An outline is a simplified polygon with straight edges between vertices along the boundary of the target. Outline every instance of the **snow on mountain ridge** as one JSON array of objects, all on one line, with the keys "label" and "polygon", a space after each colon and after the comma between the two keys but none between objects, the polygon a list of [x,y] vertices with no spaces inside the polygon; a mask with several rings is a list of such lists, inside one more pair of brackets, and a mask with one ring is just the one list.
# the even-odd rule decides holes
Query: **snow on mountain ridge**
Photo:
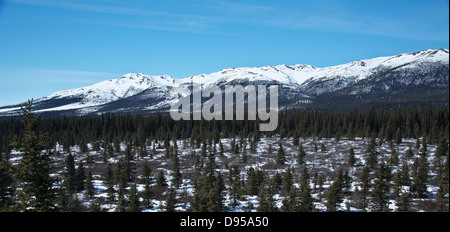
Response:
[{"label": "snow on mountain ridge", "polygon": [[[119,78],[103,81],[90,86],[56,92],[46,97],[35,100],[42,105],[38,111],[69,110],[89,110],[93,111],[100,106],[143,93],[142,97],[152,94],[156,99],[167,99],[168,92],[171,87],[176,87],[183,84],[198,83],[204,86],[251,82],[258,83],[278,83],[298,93],[306,93],[308,97],[331,91],[335,91],[367,78],[378,71],[400,69],[421,68],[417,71],[429,69],[434,67],[426,64],[440,63],[449,65],[449,49],[434,50],[430,49],[417,52],[355,61],[345,64],[321,68],[309,65],[297,64],[256,67],[226,68],[214,73],[197,75],[179,79],[167,75],[159,76],[152,76],[141,73],[128,73]],[[3,108],[2,112],[8,112],[7,108]]]}]

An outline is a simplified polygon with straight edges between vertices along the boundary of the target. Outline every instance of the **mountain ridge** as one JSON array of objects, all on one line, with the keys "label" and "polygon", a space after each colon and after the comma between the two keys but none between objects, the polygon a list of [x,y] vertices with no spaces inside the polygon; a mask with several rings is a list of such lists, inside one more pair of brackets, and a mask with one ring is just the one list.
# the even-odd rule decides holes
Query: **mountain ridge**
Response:
[{"label": "mountain ridge", "polygon": [[[381,94],[423,94],[422,88],[434,88],[440,96],[448,92],[449,49],[428,49],[417,52],[359,60],[344,64],[321,68],[310,65],[300,64],[256,67],[226,68],[214,73],[196,75],[179,79],[167,75],[157,76],[152,76],[141,73],[128,73],[119,78],[102,81],[93,85],[80,88],[59,91],[35,100],[35,111],[43,113],[63,114],[80,116],[110,112],[129,113],[148,113],[166,111],[173,100],[169,95],[170,89],[191,83],[197,83],[206,86],[214,85],[221,86],[229,84],[276,84],[280,85],[281,108],[327,108],[323,102],[334,102],[337,106],[341,104],[332,98],[344,98],[372,94],[374,98]],[[19,107],[18,105],[0,107],[0,116],[12,116]],[[315,104],[314,99],[318,99],[322,104]],[[448,104],[448,97],[442,100]]]}]

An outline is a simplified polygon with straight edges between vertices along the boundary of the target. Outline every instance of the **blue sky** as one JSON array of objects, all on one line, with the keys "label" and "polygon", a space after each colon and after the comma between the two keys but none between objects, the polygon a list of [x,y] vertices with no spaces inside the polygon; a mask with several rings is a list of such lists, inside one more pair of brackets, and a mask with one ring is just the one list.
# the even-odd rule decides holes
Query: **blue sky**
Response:
[{"label": "blue sky", "polygon": [[387,1],[281,0],[130,0],[126,1],[106,0],[0,0],[0,105],[19,103],[31,98],[43,97],[56,91],[85,86],[133,72],[139,72],[151,75],[170,75],[177,78],[181,78],[199,74],[215,72],[228,67],[254,67],[284,64],[307,64],[323,67],[341,64],[357,60],[417,51],[427,49],[449,48],[449,0],[393,0]]}]

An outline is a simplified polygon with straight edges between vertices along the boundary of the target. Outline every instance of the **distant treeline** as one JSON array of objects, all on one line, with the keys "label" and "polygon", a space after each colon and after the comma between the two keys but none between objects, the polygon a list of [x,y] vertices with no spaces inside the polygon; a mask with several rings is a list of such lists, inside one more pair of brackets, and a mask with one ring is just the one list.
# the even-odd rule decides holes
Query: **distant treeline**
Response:
[{"label": "distant treeline", "polygon": [[[258,132],[260,121],[239,120],[227,121],[207,121],[203,120],[177,121],[172,120],[170,116],[161,114],[149,116],[140,116],[105,114],[93,117],[69,117],[47,118],[40,120],[40,129],[48,134],[47,142],[48,147],[54,146],[57,142],[66,147],[77,145],[82,146],[90,142],[111,143],[126,141],[132,141],[137,146],[151,140],[168,141],[175,139],[189,139],[193,142],[199,142],[211,139],[216,141],[220,138],[266,136],[278,135],[282,138],[292,137],[297,138],[305,137],[334,138],[346,137],[351,139],[357,137],[374,137],[397,141],[403,138],[414,138],[425,137],[428,144],[435,144],[442,138],[449,139],[449,107],[444,108],[416,108],[387,110],[349,111],[345,112],[313,111],[289,112],[279,112],[279,127],[273,132]],[[0,148],[2,153],[10,151],[12,141],[21,141],[24,133],[24,126],[20,116],[15,118],[0,121]]]}]

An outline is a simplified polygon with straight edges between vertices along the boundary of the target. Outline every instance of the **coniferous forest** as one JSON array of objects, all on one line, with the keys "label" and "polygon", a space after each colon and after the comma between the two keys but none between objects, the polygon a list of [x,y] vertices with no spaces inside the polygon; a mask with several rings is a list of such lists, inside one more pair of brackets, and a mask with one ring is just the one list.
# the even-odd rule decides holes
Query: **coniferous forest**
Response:
[{"label": "coniferous forest", "polygon": [[418,108],[337,112],[317,111],[280,112],[278,129],[272,132],[258,132],[259,121],[192,121],[175,121],[165,114],[141,116],[105,114],[94,117],[72,117],[42,118],[34,112],[30,101],[16,117],[0,120],[0,211],[102,212],[144,212],[148,211],[167,212],[181,211],[196,212],[309,212],[320,211],[385,212],[436,212],[449,211],[449,108]]}]

